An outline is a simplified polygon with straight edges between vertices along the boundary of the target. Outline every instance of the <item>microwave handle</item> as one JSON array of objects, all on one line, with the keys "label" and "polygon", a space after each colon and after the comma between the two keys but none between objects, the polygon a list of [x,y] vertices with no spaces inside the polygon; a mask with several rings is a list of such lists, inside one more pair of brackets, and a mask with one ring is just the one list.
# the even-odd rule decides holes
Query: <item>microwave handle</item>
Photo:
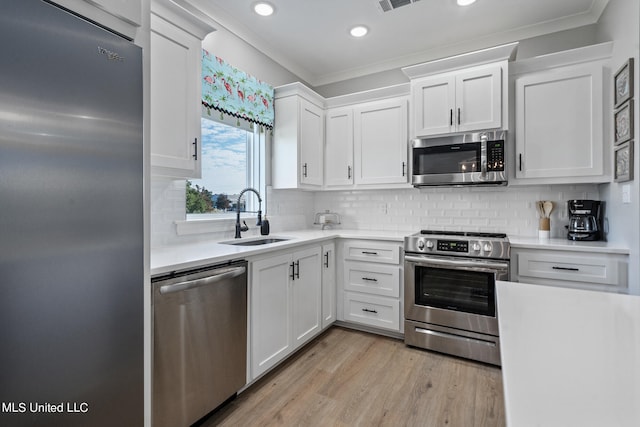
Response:
[{"label": "microwave handle", "polygon": [[485,133],[481,137],[481,177],[485,177],[487,173],[487,143],[488,139]]}]

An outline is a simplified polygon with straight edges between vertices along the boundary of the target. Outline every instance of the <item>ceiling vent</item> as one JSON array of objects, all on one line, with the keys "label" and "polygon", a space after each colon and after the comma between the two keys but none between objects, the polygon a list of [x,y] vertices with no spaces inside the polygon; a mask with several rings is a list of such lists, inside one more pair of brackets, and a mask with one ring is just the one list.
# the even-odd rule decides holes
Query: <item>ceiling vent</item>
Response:
[{"label": "ceiling vent", "polygon": [[421,0],[379,0],[377,2],[379,10],[383,12],[388,12],[403,6],[409,5],[417,2]]}]

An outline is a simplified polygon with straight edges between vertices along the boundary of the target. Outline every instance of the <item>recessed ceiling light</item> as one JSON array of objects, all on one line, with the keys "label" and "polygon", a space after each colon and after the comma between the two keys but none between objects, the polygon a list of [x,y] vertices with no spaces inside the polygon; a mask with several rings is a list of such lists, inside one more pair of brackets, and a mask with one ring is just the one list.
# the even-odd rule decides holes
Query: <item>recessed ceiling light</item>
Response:
[{"label": "recessed ceiling light", "polygon": [[457,4],[460,6],[466,6],[470,5],[476,1],[477,0],[457,0]]},{"label": "recessed ceiling light", "polygon": [[365,36],[368,32],[368,28],[367,27],[362,25],[358,25],[350,29],[350,34],[354,37],[361,37]]},{"label": "recessed ceiling light", "polygon": [[273,14],[274,12],[274,8],[270,3],[264,2],[260,2],[254,4],[253,8],[256,13],[262,16],[269,16]]}]

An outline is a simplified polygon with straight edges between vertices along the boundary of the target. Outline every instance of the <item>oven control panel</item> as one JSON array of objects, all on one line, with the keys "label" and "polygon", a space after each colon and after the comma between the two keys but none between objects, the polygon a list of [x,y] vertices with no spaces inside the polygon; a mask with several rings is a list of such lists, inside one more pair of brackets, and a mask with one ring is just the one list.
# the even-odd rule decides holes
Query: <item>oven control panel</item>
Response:
[{"label": "oven control panel", "polygon": [[469,253],[469,241],[449,240],[437,240],[437,250],[445,252],[458,252]]},{"label": "oven control panel", "polygon": [[483,258],[508,259],[510,254],[508,241],[504,242],[480,239],[462,240],[458,239],[434,238],[415,238],[408,237],[405,242],[405,252],[409,253],[430,254],[448,256],[453,256]]}]

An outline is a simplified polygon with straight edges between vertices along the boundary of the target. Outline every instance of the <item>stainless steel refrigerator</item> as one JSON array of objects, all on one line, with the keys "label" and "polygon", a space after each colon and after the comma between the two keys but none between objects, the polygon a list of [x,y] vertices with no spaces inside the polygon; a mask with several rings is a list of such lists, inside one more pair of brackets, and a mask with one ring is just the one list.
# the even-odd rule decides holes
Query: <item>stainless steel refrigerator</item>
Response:
[{"label": "stainless steel refrigerator", "polygon": [[0,0],[0,426],[141,426],[143,422],[143,221],[142,50],[130,42],[42,0]]}]

